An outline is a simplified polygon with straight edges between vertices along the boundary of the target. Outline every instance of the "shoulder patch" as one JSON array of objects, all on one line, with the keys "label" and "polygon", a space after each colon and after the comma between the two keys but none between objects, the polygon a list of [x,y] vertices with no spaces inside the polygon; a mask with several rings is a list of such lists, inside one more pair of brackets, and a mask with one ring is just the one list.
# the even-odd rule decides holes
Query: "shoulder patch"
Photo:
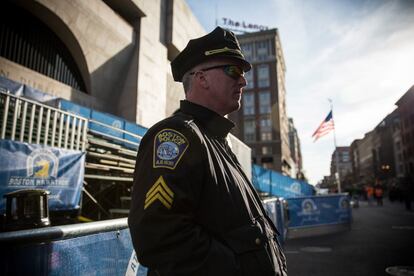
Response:
[{"label": "shoulder patch", "polygon": [[154,139],[153,167],[154,168],[166,168],[174,170],[180,160],[184,154],[187,149],[189,144],[185,136],[179,132],[175,130],[171,129],[164,129],[157,133]]}]

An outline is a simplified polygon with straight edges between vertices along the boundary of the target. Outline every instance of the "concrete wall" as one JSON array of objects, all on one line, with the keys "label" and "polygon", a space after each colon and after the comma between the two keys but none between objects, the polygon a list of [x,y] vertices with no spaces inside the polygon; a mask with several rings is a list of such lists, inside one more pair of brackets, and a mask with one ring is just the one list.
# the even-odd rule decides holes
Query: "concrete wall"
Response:
[{"label": "concrete wall", "polygon": [[161,41],[160,36],[161,8],[161,0],[155,0],[150,2],[146,1],[134,1],[146,15],[141,19],[140,34],[139,68],[138,71],[138,105],[136,118],[136,122],[145,126],[149,127],[158,121],[168,116],[176,110],[179,106],[179,100],[184,98],[184,92],[181,84],[173,82],[169,57],[174,58],[178,52],[182,50],[186,45],[189,39],[201,36],[205,34],[204,30],[191,12],[184,0],[179,0],[167,1],[168,15],[170,23],[166,26],[166,41]]},{"label": "concrete wall", "polygon": [[[173,81],[169,62],[186,46],[189,39],[204,35],[205,31],[192,13],[184,0],[107,0],[103,1],[99,0],[36,0],[30,1],[14,0],[20,7],[28,11],[48,26],[63,42],[70,52],[83,78],[87,91],[75,91],[54,80],[16,64],[11,64],[6,60],[1,63],[0,71],[16,81],[26,80],[27,85],[31,83],[40,88],[45,87],[47,93],[53,90],[54,94],[77,103],[118,115],[147,127],[171,114],[179,105],[179,100],[185,98],[182,85]],[[168,6],[168,14],[162,12],[161,5]],[[165,32],[167,39],[163,39],[161,29]],[[55,83],[52,90],[50,83]]]},{"label": "concrete wall", "polygon": [[100,100],[75,89],[67,85],[20,65],[2,57],[0,57],[0,75],[7,78],[29,86],[52,95],[81,104],[81,105],[95,109],[100,110],[104,109],[104,104]]}]

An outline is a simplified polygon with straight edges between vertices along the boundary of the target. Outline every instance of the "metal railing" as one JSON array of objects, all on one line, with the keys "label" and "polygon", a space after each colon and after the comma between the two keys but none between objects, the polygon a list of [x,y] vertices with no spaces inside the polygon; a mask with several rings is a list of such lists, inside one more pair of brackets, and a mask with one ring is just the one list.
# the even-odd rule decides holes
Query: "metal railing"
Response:
[{"label": "metal railing", "polygon": [[85,151],[87,140],[87,133],[88,121],[87,119],[28,99],[22,98],[6,92],[0,91],[0,138],[36,144],[73,150],[78,150]]}]

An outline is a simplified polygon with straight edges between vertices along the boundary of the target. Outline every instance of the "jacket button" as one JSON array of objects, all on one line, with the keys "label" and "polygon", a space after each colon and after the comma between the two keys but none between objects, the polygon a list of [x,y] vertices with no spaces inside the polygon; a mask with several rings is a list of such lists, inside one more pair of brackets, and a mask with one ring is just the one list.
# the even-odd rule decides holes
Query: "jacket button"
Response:
[{"label": "jacket button", "polygon": [[261,242],[260,238],[256,238],[255,240],[255,244],[258,245],[262,244],[261,243]]}]

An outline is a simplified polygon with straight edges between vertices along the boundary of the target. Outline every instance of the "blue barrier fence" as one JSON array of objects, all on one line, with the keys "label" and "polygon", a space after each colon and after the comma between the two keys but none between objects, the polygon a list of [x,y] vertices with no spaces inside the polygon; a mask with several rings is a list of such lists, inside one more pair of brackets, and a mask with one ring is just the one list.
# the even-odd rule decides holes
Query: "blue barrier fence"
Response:
[{"label": "blue barrier fence", "polygon": [[311,227],[324,225],[341,224],[347,224],[351,223],[352,215],[350,204],[350,197],[346,194],[341,194],[337,195],[317,196],[311,197],[291,198],[287,199],[289,208],[289,215],[290,217],[289,228]]},{"label": "blue barrier fence", "polygon": [[[88,274],[97,275],[134,275],[143,276],[147,275],[147,269],[138,263],[132,244],[126,218],[97,222],[44,228],[0,233],[0,275],[84,275]],[[288,199],[291,208],[289,228],[334,224],[350,223],[351,215],[349,205],[349,197],[345,195],[296,198]],[[263,203],[269,215],[275,222],[279,230],[286,230],[286,223],[288,218],[283,216],[282,199],[271,199]],[[282,238],[287,237],[282,231]]]},{"label": "blue barrier fence", "polygon": [[0,233],[0,275],[132,275],[143,276],[147,275],[147,269],[138,263],[132,244],[126,218],[106,221],[29,230]]}]

